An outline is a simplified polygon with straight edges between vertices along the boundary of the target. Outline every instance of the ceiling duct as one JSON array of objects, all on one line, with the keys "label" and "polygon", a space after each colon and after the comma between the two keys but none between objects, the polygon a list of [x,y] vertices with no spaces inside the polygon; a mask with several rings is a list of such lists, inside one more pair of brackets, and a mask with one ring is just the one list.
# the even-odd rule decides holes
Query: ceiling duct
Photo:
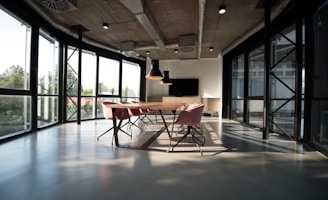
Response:
[{"label": "ceiling duct", "polygon": [[192,35],[185,35],[179,36],[178,43],[179,48],[179,52],[191,52],[195,50],[195,35],[191,34]]},{"label": "ceiling duct", "polygon": [[138,20],[148,34],[149,36],[159,48],[161,50],[166,52],[166,48],[163,37],[160,31],[159,32],[159,28],[150,12],[149,8],[144,4],[142,0],[120,0],[120,2],[132,12]]},{"label": "ceiling duct", "polygon": [[61,13],[74,10],[77,10],[77,0],[38,0],[43,6],[57,13]]},{"label": "ceiling duct", "polygon": [[121,42],[120,45],[120,49],[122,54],[128,57],[135,57],[140,56],[138,55],[140,54],[136,53],[135,48],[135,42],[131,41],[126,41],[128,42]]}]

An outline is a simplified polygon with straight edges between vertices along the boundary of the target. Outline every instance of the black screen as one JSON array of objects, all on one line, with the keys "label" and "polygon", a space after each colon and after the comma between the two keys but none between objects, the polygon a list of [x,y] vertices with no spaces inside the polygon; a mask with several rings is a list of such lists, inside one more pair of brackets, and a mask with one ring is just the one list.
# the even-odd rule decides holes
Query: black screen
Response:
[{"label": "black screen", "polygon": [[191,79],[171,79],[171,80],[173,84],[169,86],[169,95],[174,96],[196,96],[198,95],[199,79],[193,78]]}]

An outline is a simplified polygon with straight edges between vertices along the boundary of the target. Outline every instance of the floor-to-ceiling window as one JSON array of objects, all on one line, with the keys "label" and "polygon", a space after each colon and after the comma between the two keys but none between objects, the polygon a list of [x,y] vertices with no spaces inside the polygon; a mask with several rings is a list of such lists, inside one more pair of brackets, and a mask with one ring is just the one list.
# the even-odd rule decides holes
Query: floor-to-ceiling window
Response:
[{"label": "floor-to-ceiling window", "polygon": [[313,89],[312,87],[313,95],[312,103],[311,132],[311,141],[328,151],[328,86],[328,37],[327,39],[328,31],[328,0],[316,11],[313,18],[314,30],[314,60],[313,77],[310,78],[313,80]]},{"label": "floor-to-ceiling window", "polygon": [[67,59],[66,74],[66,120],[69,121],[76,120],[77,118],[77,106],[78,100],[77,102],[78,92],[78,79],[79,75],[78,66],[78,52],[79,52],[78,48],[71,47],[67,47],[67,56],[66,61]]},{"label": "floor-to-ceiling window", "polygon": [[82,62],[81,83],[81,114],[81,118],[84,119],[91,119],[95,118],[95,114],[96,106],[95,102],[96,100],[96,83],[97,61],[97,57],[95,53],[91,52],[83,51],[82,54]]},{"label": "floor-to-ceiling window", "polygon": [[127,101],[139,101],[140,95],[140,68],[139,64],[134,63],[123,60],[122,69],[122,100]]},{"label": "floor-to-ceiling window", "polygon": [[248,117],[247,122],[251,124],[260,127],[264,126],[263,125],[263,106],[264,84],[264,46],[260,46],[260,47],[254,49],[254,50],[250,51],[248,60],[249,60],[248,84],[248,96],[247,100],[248,112]]},{"label": "floor-to-ceiling window", "polygon": [[231,113],[231,118],[239,121],[243,121],[244,107],[244,80],[245,68],[244,64],[245,64],[244,54],[241,54],[233,59],[232,62],[232,92]]},{"label": "floor-to-ceiling window", "polygon": [[120,64],[119,60],[116,60],[100,56],[99,57],[99,64],[98,69],[99,67],[98,84],[98,98],[99,96],[97,103],[97,114],[98,116],[102,116],[102,112],[101,103],[103,101],[120,102]]},{"label": "floor-to-ceiling window", "polygon": [[41,127],[58,122],[58,118],[59,88],[59,45],[58,41],[43,30],[40,30],[39,41],[38,69],[38,106],[37,111],[38,127]]},{"label": "floor-to-ceiling window", "polygon": [[295,26],[291,26],[278,34],[274,36],[272,44],[273,50],[273,64],[270,73],[272,77],[271,81],[271,108],[272,112],[271,116],[273,125],[272,127],[274,131],[282,132],[294,137],[295,94],[296,82],[296,35]]},{"label": "floor-to-ceiling window", "polygon": [[22,20],[4,10],[0,6],[0,57],[1,55],[0,64],[0,138],[6,137],[13,134],[30,130],[31,126],[31,102],[30,79],[30,56],[31,34],[31,26]]}]

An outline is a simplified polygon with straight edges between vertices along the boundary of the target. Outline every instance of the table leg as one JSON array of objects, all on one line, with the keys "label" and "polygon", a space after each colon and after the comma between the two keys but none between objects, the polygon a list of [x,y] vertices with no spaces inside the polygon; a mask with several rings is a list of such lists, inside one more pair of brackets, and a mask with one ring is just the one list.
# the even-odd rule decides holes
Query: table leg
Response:
[{"label": "table leg", "polygon": [[114,132],[113,134],[116,147],[117,146],[119,146],[118,135],[119,128],[117,126],[117,122],[116,117],[117,117],[115,113],[116,113],[115,110],[116,112],[116,108],[112,108],[113,119],[112,117],[112,119]]},{"label": "table leg", "polygon": [[159,109],[160,114],[164,124],[166,130],[169,137],[170,142],[169,140],[169,146],[167,152],[169,152],[171,147],[171,138],[172,140],[171,134],[168,128],[168,126],[165,120],[164,116],[161,109],[160,111]]}]

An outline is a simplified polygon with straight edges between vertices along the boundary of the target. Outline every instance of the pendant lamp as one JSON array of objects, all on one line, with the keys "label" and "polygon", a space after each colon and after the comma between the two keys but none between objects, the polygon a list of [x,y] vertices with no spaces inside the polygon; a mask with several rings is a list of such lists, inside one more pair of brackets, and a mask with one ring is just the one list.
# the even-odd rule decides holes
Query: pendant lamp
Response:
[{"label": "pendant lamp", "polygon": [[164,75],[164,77],[160,83],[160,84],[165,85],[172,85],[172,82],[169,77],[169,71],[163,71]]},{"label": "pendant lamp", "polygon": [[152,64],[151,69],[147,75],[146,74],[146,79],[153,80],[162,80],[163,78],[163,76],[160,70],[159,69],[159,61],[157,60],[152,60]]}]

